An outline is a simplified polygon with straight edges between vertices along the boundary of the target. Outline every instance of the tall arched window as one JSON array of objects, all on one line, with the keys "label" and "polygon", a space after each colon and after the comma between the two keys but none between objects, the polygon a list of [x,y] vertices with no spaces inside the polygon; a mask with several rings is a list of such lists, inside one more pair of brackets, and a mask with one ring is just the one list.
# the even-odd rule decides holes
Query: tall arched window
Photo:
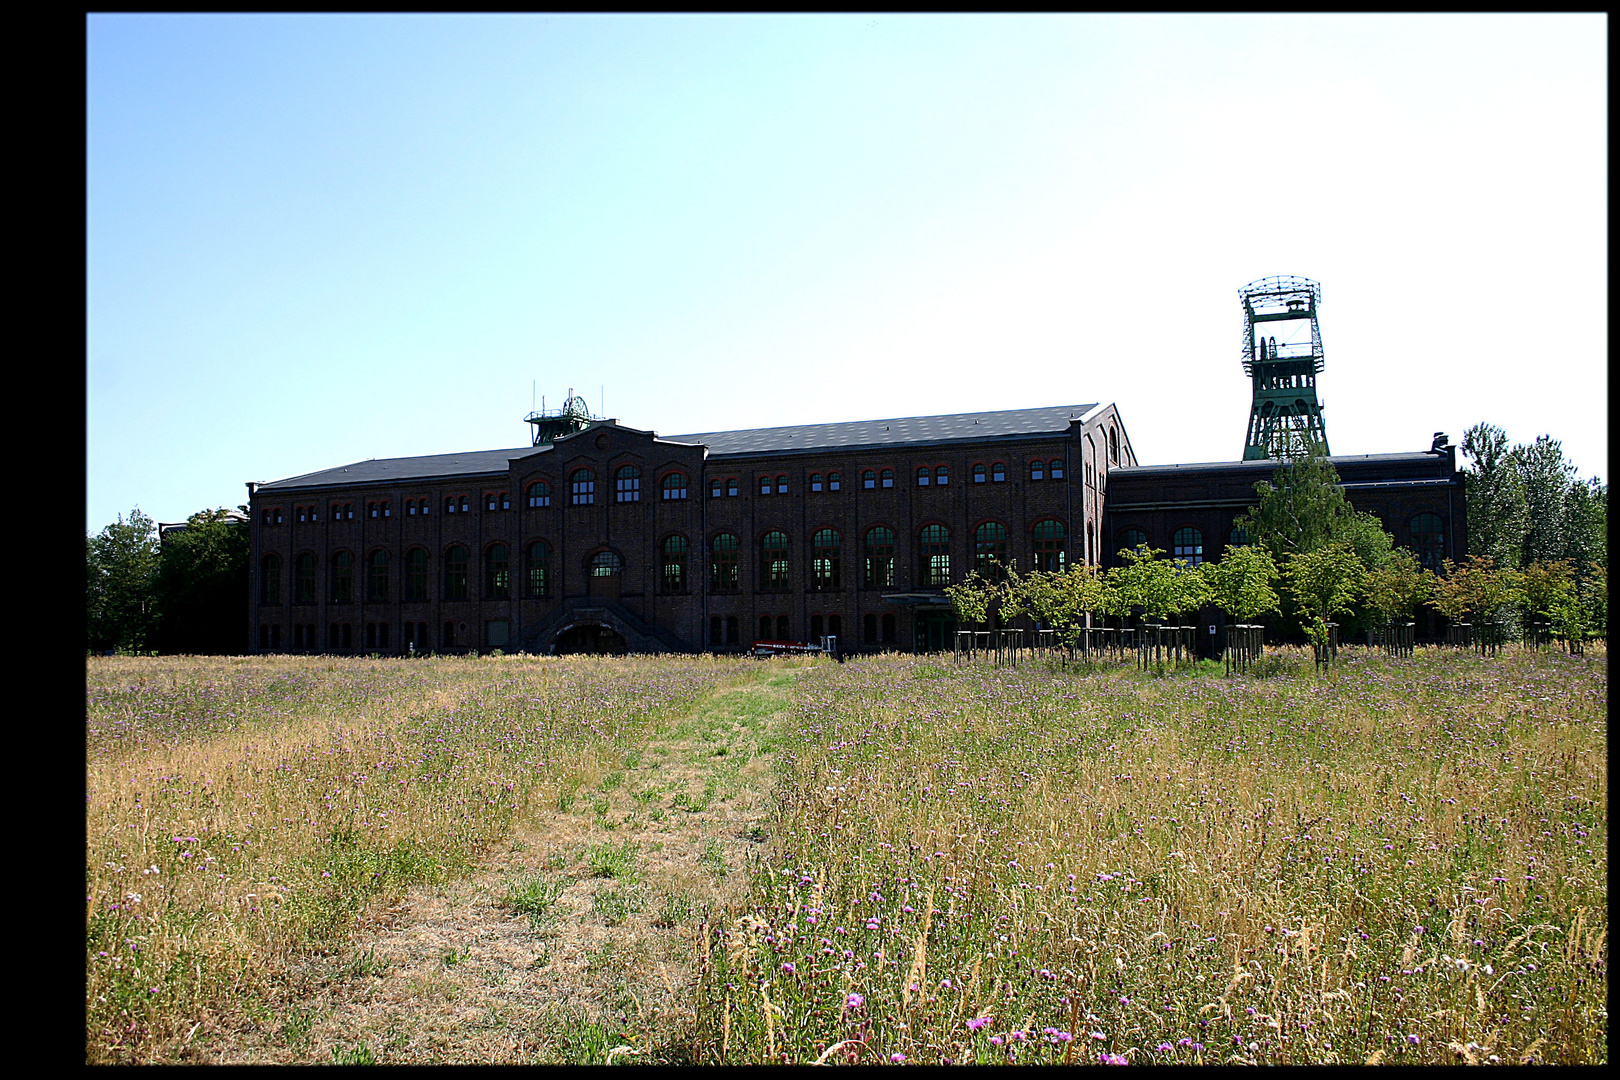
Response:
[{"label": "tall arched window", "polygon": [[387,551],[379,550],[373,552],[368,560],[367,583],[367,601],[387,601],[389,597],[389,556]]},{"label": "tall arched window", "polygon": [[665,476],[662,483],[663,500],[685,500],[688,496],[688,477],[682,472],[672,472]]},{"label": "tall arched window", "polygon": [[818,493],[824,491],[824,479],[822,473],[811,473],[808,480],[810,492]]},{"label": "tall arched window", "polygon": [[735,592],[739,587],[739,572],[738,563],[739,541],[734,534],[722,533],[715,536],[711,542],[710,579],[710,591],[715,592]]},{"label": "tall arched window", "polygon": [[1228,545],[1234,547],[1247,546],[1250,542],[1246,528],[1235,523],[1229,533]]},{"label": "tall arched window", "polygon": [[1033,530],[1034,565],[1036,569],[1048,572],[1061,572],[1065,567],[1065,557],[1064,544],[1066,533],[1064,524],[1051,518],[1037,522]]},{"label": "tall arched window", "polygon": [[351,603],[353,598],[353,557],[348,551],[341,551],[334,554],[331,560],[331,582],[330,601],[334,603]]},{"label": "tall arched window", "polygon": [[570,497],[571,505],[577,506],[594,504],[594,473],[588,469],[579,469],[572,473],[570,479]]},{"label": "tall arched window", "polygon": [[1201,531],[1189,526],[1177,530],[1173,536],[1173,545],[1172,558],[1177,559],[1184,559],[1194,566],[1201,564],[1204,560],[1203,537]]},{"label": "tall arched window", "polygon": [[686,591],[686,570],[689,544],[684,536],[677,535],[666,538],[661,546],[662,562],[661,580],[663,591],[667,593],[682,593]]},{"label": "tall arched window", "polygon": [[598,578],[615,576],[621,574],[623,569],[623,558],[616,552],[609,550],[599,552],[592,556],[589,565],[589,576]]},{"label": "tall arched window", "polygon": [[544,508],[551,506],[551,492],[549,484],[544,481],[537,481],[529,485],[526,494],[526,500],[528,508]]},{"label": "tall arched window", "polygon": [[1410,523],[1414,548],[1423,566],[1438,573],[1445,556],[1445,528],[1443,519],[1435,513],[1423,513],[1415,516]]},{"label": "tall arched window", "polygon": [[837,472],[832,472],[828,474],[828,491],[837,491],[841,490],[841,473]]},{"label": "tall arched window", "polygon": [[1148,536],[1143,530],[1135,528],[1128,528],[1118,533],[1116,542],[1118,550],[1129,550],[1133,551],[1139,547],[1148,544],[1149,540]]},{"label": "tall arched window", "polygon": [[927,526],[919,533],[919,564],[922,580],[921,584],[926,587],[942,587],[950,584],[950,531],[946,526],[936,524]]},{"label": "tall arched window", "polygon": [[405,555],[407,560],[404,599],[409,602],[422,602],[427,600],[428,552],[421,548],[413,548]]},{"label": "tall arched window", "polygon": [[995,522],[988,522],[979,526],[975,533],[974,566],[980,576],[992,581],[1000,581],[1006,578],[1008,558],[1006,526]]},{"label": "tall arched window", "polygon": [[841,584],[840,535],[836,530],[824,529],[814,533],[812,540],[812,588],[819,590],[839,589]]},{"label": "tall arched window", "polygon": [[864,566],[864,585],[868,588],[892,588],[895,584],[895,535],[892,530],[881,526],[870,529],[865,535],[863,548]]},{"label": "tall arched window", "polygon": [[316,556],[306,552],[295,556],[294,565],[295,573],[293,599],[294,604],[313,604],[317,602]]},{"label": "tall arched window", "polygon": [[454,544],[445,554],[445,579],[443,598],[448,601],[466,600],[468,596],[468,569],[469,555],[466,547]]},{"label": "tall arched window", "polygon": [[1109,461],[1117,464],[1119,460],[1119,444],[1116,430],[1111,427],[1108,433]]},{"label": "tall arched window", "polygon": [[789,481],[787,475],[778,475],[776,479],[776,494],[781,495],[785,495],[789,493]]},{"label": "tall arched window", "polygon": [[783,531],[771,531],[760,540],[760,588],[765,591],[785,591],[789,588],[788,537]]},{"label": "tall arched window", "polygon": [[500,600],[510,598],[510,579],[509,550],[505,544],[497,543],[490,546],[485,552],[485,573],[484,590],[486,599]]},{"label": "tall arched window", "polygon": [[617,470],[615,477],[615,498],[617,503],[638,502],[640,493],[640,474],[639,469],[632,465],[626,465]]},{"label": "tall arched window", "polygon": [[281,563],[279,555],[272,553],[265,555],[261,561],[260,590],[260,604],[279,604],[279,579]]},{"label": "tall arched window", "polygon": [[548,543],[542,540],[530,542],[527,551],[527,570],[526,585],[527,595],[533,599],[551,596],[551,551]]}]

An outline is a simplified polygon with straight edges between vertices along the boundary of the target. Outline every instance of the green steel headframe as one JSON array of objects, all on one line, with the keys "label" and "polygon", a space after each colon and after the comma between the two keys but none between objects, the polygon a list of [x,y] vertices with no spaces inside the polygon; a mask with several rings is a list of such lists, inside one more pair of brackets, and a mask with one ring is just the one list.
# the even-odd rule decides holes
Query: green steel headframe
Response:
[{"label": "green steel headframe", "polygon": [[581,430],[594,420],[603,419],[590,414],[583,398],[575,395],[571,387],[562,409],[547,412],[544,408],[531,412],[524,420],[534,426],[532,445],[537,446],[551,443],[558,437]]},{"label": "green steel headframe", "polygon": [[1325,366],[1317,314],[1322,292],[1319,283],[1296,276],[1274,276],[1252,282],[1239,290],[1244,312],[1243,367],[1252,380],[1253,398],[1243,460],[1290,459],[1307,455],[1314,444],[1327,453],[1327,440],[1322,414],[1323,406],[1316,394],[1316,376]]}]

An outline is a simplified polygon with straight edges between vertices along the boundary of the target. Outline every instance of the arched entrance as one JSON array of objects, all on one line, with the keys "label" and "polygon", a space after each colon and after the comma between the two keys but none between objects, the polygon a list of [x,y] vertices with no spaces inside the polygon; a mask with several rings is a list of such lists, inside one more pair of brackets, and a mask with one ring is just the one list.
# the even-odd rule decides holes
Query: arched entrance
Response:
[{"label": "arched entrance", "polygon": [[573,654],[598,654],[621,655],[627,653],[627,644],[621,635],[609,627],[592,623],[572,625],[557,637],[553,652],[558,655]]}]

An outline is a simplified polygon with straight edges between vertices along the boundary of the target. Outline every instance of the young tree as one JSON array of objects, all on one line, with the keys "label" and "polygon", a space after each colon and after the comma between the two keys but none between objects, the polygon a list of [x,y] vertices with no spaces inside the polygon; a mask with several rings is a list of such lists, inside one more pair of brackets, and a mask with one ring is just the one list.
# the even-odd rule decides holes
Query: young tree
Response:
[{"label": "young tree", "polygon": [[1501,428],[1481,422],[1467,429],[1461,443],[1462,453],[1473,465],[1464,475],[1469,554],[1487,557],[1500,564],[1516,561],[1522,549],[1527,525],[1527,510],[1520,474],[1511,461],[1507,436]]},{"label": "young tree", "polygon": [[1269,551],[1258,545],[1227,546],[1219,562],[1203,564],[1200,570],[1207,584],[1211,602],[1239,623],[1250,623],[1261,615],[1279,610],[1279,597],[1270,585],[1279,575]]},{"label": "young tree", "polygon": [[945,587],[944,592],[951,602],[958,626],[987,625],[991,603],[999,593],[998,586],[982,577],[976,569],[971,571],[960,584]]},{"label": "young tree", "polygon": [[222,508],[192,514],[184,530],[171,531],[161,545],[155,581],[155,592],[159,617],[156,641],[161,650],[168,653],[237,653],[245,651],[249,580],[248,568],[249,548],[248,528]]},{"label": "young tree", "polygon": [[1262,481],[1254,485],[1259,498],[1256,505],[1236,518],[1235,525],[1247,532],[1252,541],[1266,548],[1278,566],[1295,553],[1315,550],[1332,540],[1336,522],[1355,513],[1340,487],[1336,470],[1318,448],[1307,457],[1279,468],[1270,482]]},{"label": "young tree", "polygon": [[1328,643],[1327,621],[1332,615],[1349,613],[1363,588],[1366,571],[1352,547],[1345,542],[1332,542],[1316,549],[1295,554],[1283,565],[1283,576],[1290,592],[1307,616],[1306,631],[1321,657]]},{"label": "young tree", "polygon": [[1423,567],[1413,553],[1405,549],[1395,549],[1384,565],[1369,569],[1365,584],[1365,594],[1368,605],[1385,623],[1398,616],[1410,617],[1419,605],[1428,599],[1433,589],[1434,575]]},{"label": "young tree", "polygon": [[151,641],[155,611],[153,588],[158,556],[155,522],[135,507],[127,520],[121,515],[94,537],[87,537],[87,645],[92,650],[146,651]]}]

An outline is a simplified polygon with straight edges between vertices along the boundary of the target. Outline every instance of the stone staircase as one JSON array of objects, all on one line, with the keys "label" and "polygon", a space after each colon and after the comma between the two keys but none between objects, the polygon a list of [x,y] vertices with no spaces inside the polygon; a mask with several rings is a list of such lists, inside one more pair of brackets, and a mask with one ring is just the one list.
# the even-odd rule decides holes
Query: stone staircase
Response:
[{"label": "stone staircase", "polygon": [[610,627],[624,639],[629,653],[695,652],[694,648],[669,631],[647,623],[621,603],[604,597],[576,596],[566,598],[542,621],[525,630],[519,646],[523,651],[539,653],[550,651],[550,646],[560,631],[575,623],[595,623]]}]

